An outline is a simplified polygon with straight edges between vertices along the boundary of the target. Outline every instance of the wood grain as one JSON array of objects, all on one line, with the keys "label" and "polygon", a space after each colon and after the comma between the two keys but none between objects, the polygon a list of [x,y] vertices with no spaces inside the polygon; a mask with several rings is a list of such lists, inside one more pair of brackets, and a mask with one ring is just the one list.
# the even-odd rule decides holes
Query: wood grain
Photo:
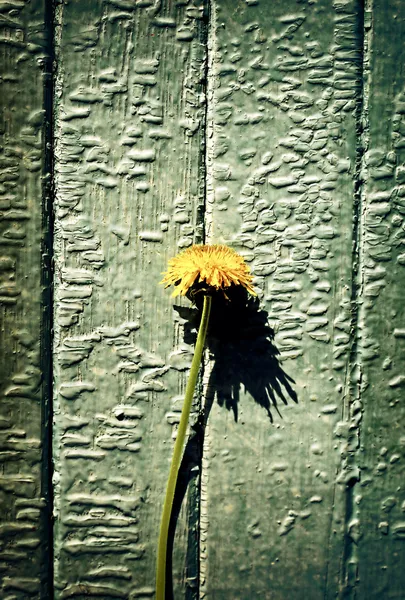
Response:
[{"label": "wood grain", "polygon": [[[191,360],[191,345],[183,341],[179,312],[174,310],[170,292],[158,284],[169,257],[201,238],[203,197],[205,96],[202,81],[204,75],[203,12],[198,3],[114,0],[103,2],[92,1],[60,5],[58,15],[56,104],[55,341],[55,507],[56,511],[55,558],[56,598],[102,595],[107,598],[152,598],[154,591],[155,558],[161,510],[175,432],[180,413],[187,370]],[[175,590],[193,587],[194,558],[186,565],[187,544],[195,546],[196,530],[186,524],[194,519],[194,503],[179,525],[174,578]]]},{"label": "wood grain", "polygon": [[368,61],[365,66],[365,84],[367,88],[367,119],[364,135],[363,186],[361,231],[360,284],[362,303],[359,316],[360,330],[359,351],[362,367],[359,373],[359,400],[356,417],[360,420],[358,460],[361,471],[360,481],[356,486],[356,501],[353,506],[352,521],[356,522],[359,538],[352,548],[354,571],[358,579],[358,593],[360,598],[402,598],[405,584],[404,566],[404,538],[405,534],[404,503],[404,397],[405,319],[403,292],[405,279],[404,228],[405,202],[405,53],[404,45],[405,27],[405,5],[395,0],[384,2],[377,0],[367,14],[366,24]]},{"label": "wood grain", "polygon": [[[405,164],[405,6],[401,0],[77,0],[67,2],[0,0],[1,115],[0,120],[0,370],[1,374],[0,445],[0,596],[6,600],[88,598],[153,599],[155,558],[162,503],[196,332],[196,312],[187,300],[174,300],[158,283],[170,257],[193,243],[226,243],[243,254],[254,275],[257,300],[238,294],[213,306],[207,357],[195,402],[177,498],[178,517],[173,556],[174,599],[375,599],[404,597],[403,407],[404,366]],[[50,375],[54,375],[53,424],[53,490],[50,494]],[[54,313],[52,318],[50,276],[52,251],[54,262]],[[54,236],[49,212],[54,187]],[[55,528],[51,529],[52,494],[54,498]],[[50,77],[54,49],[55,81]]]},{"label": "wood grain", "polygon": [[209,382],[209,401],[214,399],[205,442],[201,526],[201,598],[332,598],[346,587],[345,522],[356,470],[351,457],[351,356],[357,333],[352,305],[356,291],[352,273],[358,204],[355,186],[360,165],[357,135],[362,110],[362,16],[359,2],[235,2],[218,0],[213,5],[210,102],[208,113],[213,135],[208,150],[208,221],[210,241],[225,242],[240,250],[250,264],[260,299],[234,325],[236,330],[212,352],[213,370]]},{"label": "wood grain", "polygon": [[0,596],[5,599],[22,600],[29,598],[49,597],[52,559],[48,551],[51,540],[48,495],[48,406],[50,363],[49,292],[50,269],[48,239],[49,233],[48,212],[50,175],[48,142],[49,58],[48,18],[43,1],[35,0],[29,3],[13,1],[0,4],[0,63],[1,67],[0,126],[0,319],[0,394]]}]

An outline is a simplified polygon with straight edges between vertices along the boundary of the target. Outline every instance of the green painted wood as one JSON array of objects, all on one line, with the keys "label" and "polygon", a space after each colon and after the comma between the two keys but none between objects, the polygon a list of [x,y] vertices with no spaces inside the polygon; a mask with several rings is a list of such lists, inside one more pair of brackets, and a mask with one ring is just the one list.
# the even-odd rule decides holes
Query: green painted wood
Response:
[{"label": "green painted wood", "polygon": [[404,310],[405,256],[404,244],[405,186],[405,4],[396,0],[383,1],[377,0],[369,7],[366,24],[368,57],[365,73],[365,82],[367,86],[367,127],[364,137],[365,152],[363,170],[365,180],[362,203],[360,282],[363,302],[359,315],[361,336],[359,342],[359,354],[362,363],[358,419],[361,414],[358,459],[362,477],[356,487],[357,502],[354,506],[353,517],[359,521],[359,541],[353,549],[354,560],[358,563],[358,592],[360,598],[403,598],[405,589],[404,558],[405,521],[404,516],[404,405],[405,314]]},{"label": "green painted wood", "polygon": [[[191,354],[191,344],[183,342],[180,314],[174,310],[169,291],[158,285],[169,258],[202,237],[205,96],[203,86],[205,45],[203,12],[199,3],[113,0],[107,2],[77,0],[57,7],[57,67],[55,119],[55,175],[56,197],[55,247],[55,392],[54,408],[55,508],[55,598],[152,598],[154,593],[155,558],[163,498]],[[173,576],[176,596],[195,597],[197,527],[194,501],[179,520]]]},{"label": "green painted wood", "polygon": [[0,339],[0,596],[5,600],[21,600],[50,597],[49,577],[52,560],[48,551],[51,538],[48,496],[48,402],[50,364],[49,325],[49,249],[47,245],[48,228],[49,154],[45,145],[49,139],[47,105],[49,99],[48,54],[48,18],[43,0],[0,2],[0,64],[1,80],[0,113]]},{"label": "green painted wood", "polygon": [[[54,150],[51,154],[49,56],[52,19],[50,2],[0,2],[1,127],[0,234],[1,387],[0,448],[0,595],[7,600],[34,598],[153,598],[155,557],[162,502],[193,344],[187,301],[175,301],[158,284],[169,257],[193,242],[225,242],[242,252],[253,269],[259,300],[236,310],[218,307],[210,333],[209,358],[197,398],[180,492],[188,488],[174,539],[173,582],[175,599],[402,598],[404,586],[403,408],[404,314],[402,291],[404,274],[405,98],[405,6],[401,0],[345,1],[218,0],[202,3],[184,0],[75,0],[57,5],[54,27],[57,71],[54,94]],[[50,339],[49,240],[49,172],[55,159],[54,463],[55,527],[55,594],[52,590],[48,474]],[[206,409],[195,424],[198,408]]]},{"label": "green painted wood", "polygon": [[[352,458],[352,357],[357,338],[353,265],[357,261],[358,180],[361,152],[357,135],[362,118],[362,14],[360,2],[239,2],[216,0],[212,8],[209,123],[207,216],[210,241],[226,242],[242,252],[251,266],[260,300],[260,313],[251,310],[239,326],[239,339],[221,343],[213,354],[213,370],[209,382],[209,396],[216,396],[209,418],[204,450],[201,520],[201,598],[299,598],[324,599],[346,594],[349,555],[346,531],[358,469]],[[266,322],[275,332],[274,346]]]}]

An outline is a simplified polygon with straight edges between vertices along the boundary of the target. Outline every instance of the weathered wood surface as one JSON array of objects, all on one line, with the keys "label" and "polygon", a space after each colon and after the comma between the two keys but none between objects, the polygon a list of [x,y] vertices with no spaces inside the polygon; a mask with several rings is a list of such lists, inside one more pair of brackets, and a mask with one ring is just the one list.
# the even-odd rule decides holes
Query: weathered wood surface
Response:
[{"label": "weathered wood surface", "polygon": [[359,354],[362,359],[358,394],[360,402],[358,407],[362,414],[357,459],[360,469],[360,482],[356,484],[355,495],[357,501],[353,506],[353,519],[358,519],[360,541],[353,548],[354,559],[358,562],[358,598],[403,598],[405,589],[404,550],[405,527],[404,508],[404,454],[405,312],[404,294],[405,274],[405,57],[405,4],[397,0],[375,0],[366,16],[366,32],[365,97],[367,104],[364,138],[365,153],[363,164],[364,185],[362,203],[361,242],[359,270],[361,297],[359,320],[360,339]]},{"label": "weathered wood surface", "polygon": [[275,413],[275,425],[270,426],[264,410],[255,405],[250,394],[237,398],[240,384],[249,386],[260,405],[265,384],[271,387],[274,374],[252,386],[252,375],[261,378],[255,364],[243,359],[231,375],[236,390],[224,394],[224,378],[212,379],[228,406],[240,405],[239,424],[221,407],[212,412],[205,447],[202,499],[201,591],[203,597],[320,598],[402,598],[404,589],[403,426],[404,305],[403,301],[404,265],[404,60],[405,9],[401,2],[375,2],[363,12],[361,2],[296,3],[252,3],[244,8],[220,0],[214,5],[212,111],[213,127],[210,188],[212,239],[239,244],[250,258],[275,335],[283,370],[295,379],[299,405],[281,406],[282,422]]},{"label": "weathered wood surface", "polygon": [[[75,0],[56,4],[53,32],[49,2],[0,2],[2,87],[0,211],[1,407],[0,412],[1,596],[9,600],[32,598],[153,598],[155,554],[164,491],[193,343],[187,313],[158,284],[169,257],[194,242],[225,242],[241,252],[252,267],[259,296],[229,327],[229,311],[219,318],[210,333],[210,362],[203,371],[207,391],[198,393],[206,414],[196,426],[189,465],[193,474],[178,525],[174,556],[174,597],[191,599],[402,598],[404,586],[403,449],[404,324],[405,72],[405,4],[400,0],[316,0],[211,0]],[[55,36],[54,143],[55,230],[54,375],[54,593],[48,585],[51,572],[47,429],[50,359],[48,198],[51,167],[49,81],[41,75],[48,69],[49,34]],[[197,447],[204,438],[203,461]]]},{"label": "weathered wood surface", "polygon": [[[362,117],[362,18],[360,2],[237,2],[218,0],[213,3],[211,85],[209,114],[213,123],[208,165],[210,239],[231,244],[243,253],[251,266],[260,295],[262,316],[275,332],[274,347],[263,324],[252,341],[248,323],[241,325],[240,339],[231,345],[224,344],[210,381],[223,406],[213,403],[205,445],[202,499],[201,598],[333,598],[346,587],[346,551],[347,505],[351,503],[354,466],[351,461],[352,353],[357,339],[355,271],[358,202],[355,191],[360,167],[357,131]],[[280,413],[272,405],[272,395],[277,402]]]},{"label": "weathered wood surface", "polygon": [[[245,8],[220,0],[214,4],[212,112],[212,162],[209,167],[212,239],[239,244],[250,257],[281,355],[282,369],[295,379],[299,405],[281,406],[283,421],[275,414],[275,426],[270,426],[263,410],[255,405],[250,394],[240,397],[239,424],[221,407],[212,412],[205,453],[202,498],[201,588],[203,597],[322,598],[402,598],[404,586],[403,451],[403,411],[399,402],[403,394],[404,336],[403,272],[404,94],[404,4],[399,2],[375,2],[363,12],[361,2],[249,3]],[[253,386],[250,375],[261,375],[246,359],[235,371],[232,385],[249,384],[259,405],[266,379]],[[237,392],[228,390],[227,405],[236,405]],[[219,369],[219,390],[224,400],[223,380]],[[266,384],[270,387],[275,376],[270,374]]]},{"label": "weathered wood surface", "polygon": [[46,109],[50,91],[48,78],[44,76],[48,68],[48,46],[45,5],[43,0],[0,2],[0,68],[1,74],[0,121],[0,391],[0,597],[5,599],[49,598],[49,573],[52,562],[48,549],[51,534],[47,498],[48,481],[47,398],[50,368],[49,311],[49,261],[47,256],[47,211],[49,176],[49,153],[46,149],[48,134],[45,125],[48,115]]},{"label": "weathered wood surface", "polygon": [[[101,596],[107,598],[151,598],[154,593],[155,559],[159,522],[176,426],[179,419],[187,370],[191,361],[191,345],[184,345],[179,314],[173,311],[170,293],[158,285],[169,257],[203,237],[201,214],[204,201],[204,77],[203,10],[197,2],[116,1],[100,2],[79,0],[59,6],[57,14],[57,57],[55,153],[56,218],[55,223],[55,385],[54,415],[55,463],[55,597],[60,598]],[[185,564],[184,552],[175,562],[175,585],[195,587],[195,563]],[[179,526],[179,548],[196,546],[196,527]]]}]

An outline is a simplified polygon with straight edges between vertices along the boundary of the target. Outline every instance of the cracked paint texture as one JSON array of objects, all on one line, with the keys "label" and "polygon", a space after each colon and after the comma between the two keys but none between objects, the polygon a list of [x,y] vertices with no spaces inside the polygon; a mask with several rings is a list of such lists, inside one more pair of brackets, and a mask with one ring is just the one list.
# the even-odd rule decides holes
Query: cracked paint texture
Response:
[{"label": "cracked paint texture", "polygon": [[[212,327],[204,370],[193,409],[190,479],[174,542],[173,578],[174,598],[201,599],[401,598],[404,586],[403,408],[405,323],[402,293],[405,263],[405,83],[404,62],[405,9],[401,0],[125,0],[75,0],[52,3],[0,0],[0,44],[2,85],[0,211],[1,408],[0,413],[0,594],[7,600],[34,598],[153,599],[156,546],[164,491],[195,337],[187,299],[174,300],[158,283],[170,257],[194,243],[226,243],[241,253],[251,268],[258,295],[231,321],[228,308]],[[53,373],[52,466],[48,428],[51,367]],[[48,284],[53,269],[53,299]]]}]

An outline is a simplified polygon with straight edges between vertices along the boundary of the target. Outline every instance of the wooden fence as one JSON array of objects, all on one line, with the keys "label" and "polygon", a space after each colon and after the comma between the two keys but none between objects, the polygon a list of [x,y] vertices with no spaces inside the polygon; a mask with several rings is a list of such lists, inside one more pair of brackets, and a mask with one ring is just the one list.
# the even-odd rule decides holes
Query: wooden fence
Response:
[{"label": "wooden fence", "polygon": [[0,420],[0,596],[6,600],[92,598],[153,599],[157,536],[167,475],[195,337],[195,312],[187,300],[174,300],[158,283],[170,257],[194,243],[226,243],[241,252],[250,265],[259,299],[246,306],[227,307],[217,318],[197,396],[177,498],[178,517],[173,554],[173,587],[175,600],[264,600],[401,599],[405,597],[404,397],[405,373],[405,4],[400,0],[46,0],[0,0],[1,123],[0,224],[1,397]]}]

